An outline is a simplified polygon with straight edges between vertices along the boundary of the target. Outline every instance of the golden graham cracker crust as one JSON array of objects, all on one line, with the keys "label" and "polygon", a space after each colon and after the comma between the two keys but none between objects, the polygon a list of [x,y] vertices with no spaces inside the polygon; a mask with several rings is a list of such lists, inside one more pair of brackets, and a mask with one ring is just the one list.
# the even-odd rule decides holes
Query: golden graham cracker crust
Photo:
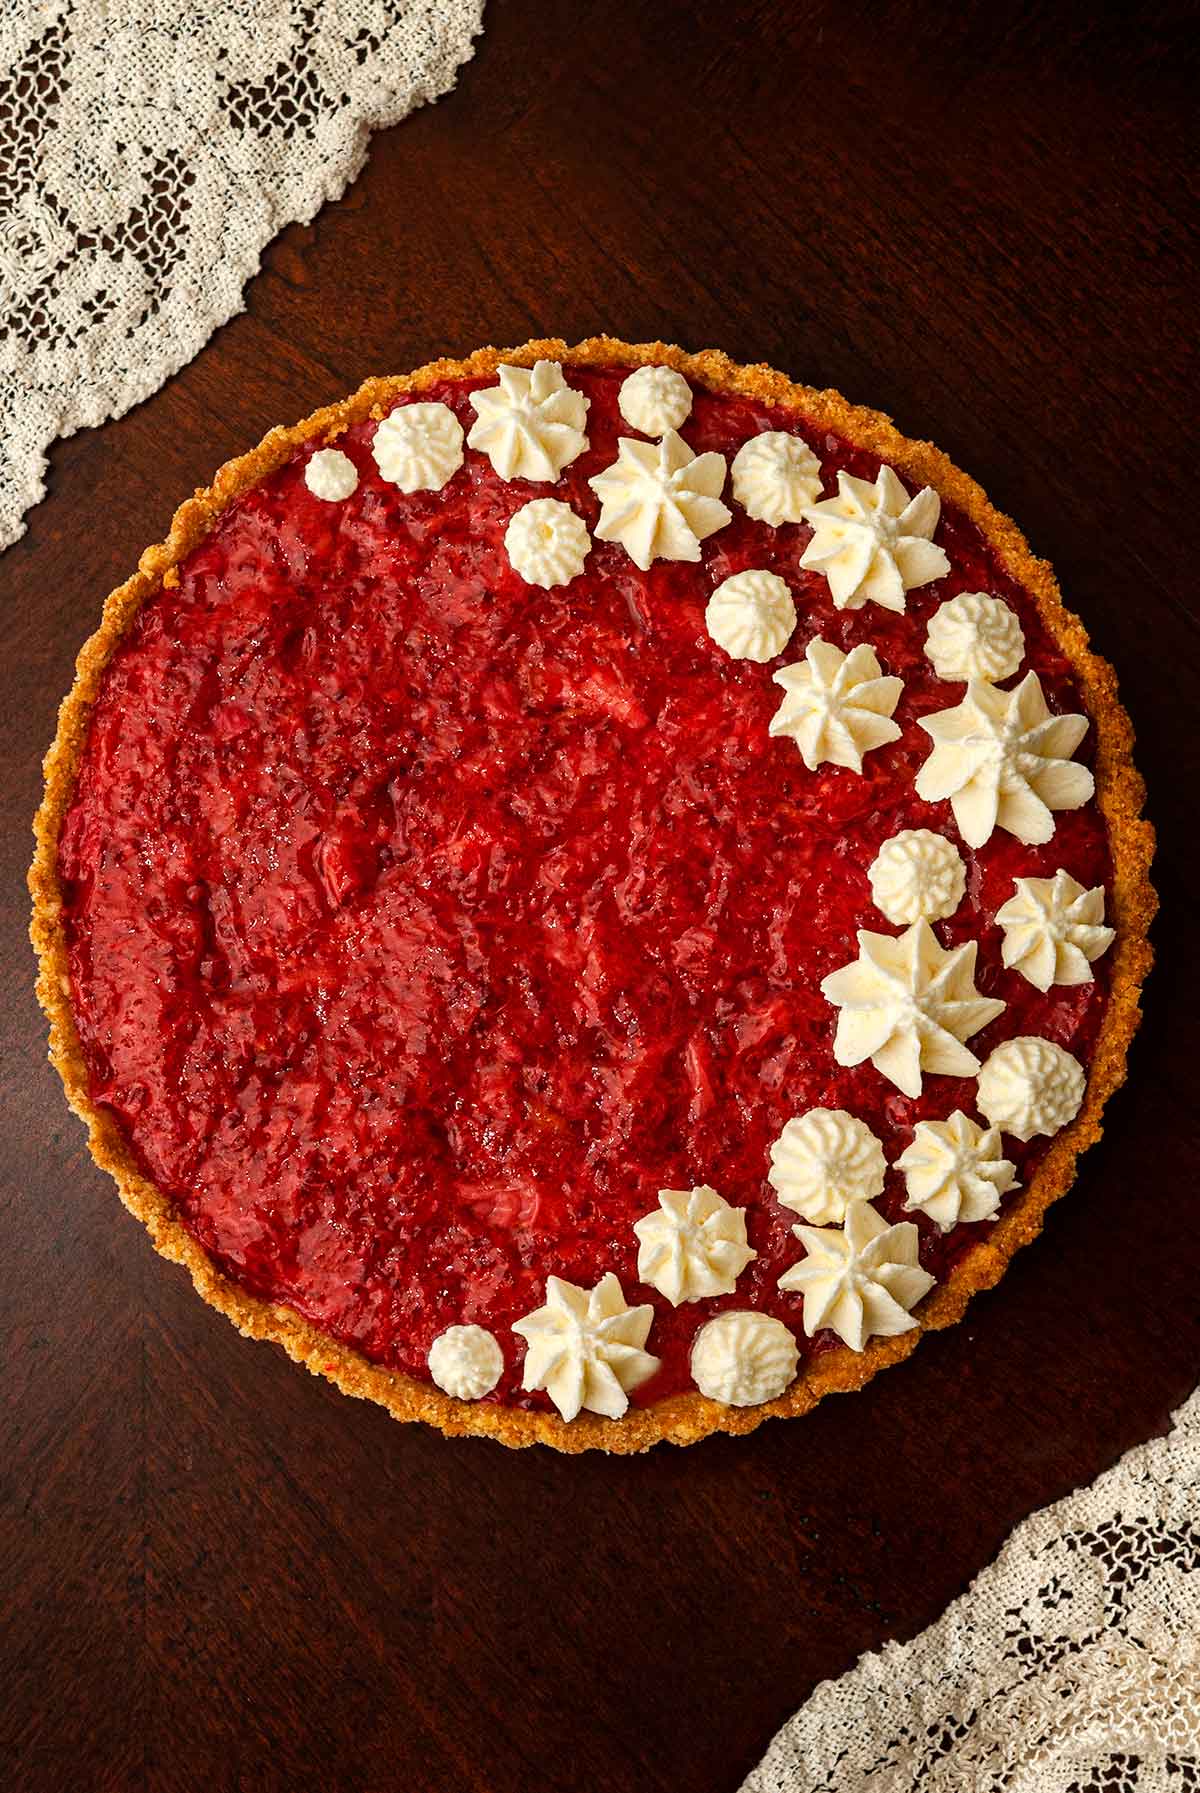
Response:
[{"label": "golden graham cracker crust", "polygon": [[[594,1448],[621,1453],[642,1451],[661,1441],[687,1445],[713,1432],[748,1433],[768,1418],[802,1415],[828,1393],[849,1392],[912,1352],[922,1332],[956,1323],[974,1292],[996,1284],[1014,1253],[1040,1232],[1046,1210],[1072,1183],[1078,1154],[1100,1137],[1104,1104],[1126,1076],[1126,1052],[1140,1019],[1140,991],[1153,959],[1146,935],[1158,904],[1149,877],[1155,834],[1141,815],[1145,788],[1131,761],[1133,735],[1110,665],[1091,651],[1082,621],[1065,608],[1051,566],[1033,556],[1020,530],[990,504],[983,490],[932,444],[903,437],[883,413],[850,404],[837,393],[801,387],[764,365],[739,366],[715,349],[692,354],[662,343],[628,344],[605,335],[570,346],[555,338],[510,349],[483,348],[463,360],[437,360],[407,375],[369,379],[355,394],[289,428],[276,427],[252,451],[229,462],[175,512],[168,538],[142,553],[137,572],[105,601],[100,626],[78,655],[75,682],[60,709],[56,736],[44,762],[46,790],[34,823],[36,850],[28,878],[33,904],[31,936],[39,961],[37,996],[49,1020],[50,1056],[62,1079],[69,1103],[88,1126],[91,1156],[114,1178],[124,1204],[144,1223],[159,1254],[186,1267],[199,1293],[247,1335],[274,1341],[314,1374],[326,1376],[347,1394],[376,1401],[399,1420],[424,1420],[450,1434],[487,1435],[511,1447],[542,1443],[568,1453]],[[586,1414],[567,1424],[556,1414],[461,1401],[411,1377],[379,1367],[289,1310],[247,1294],[221,1273],[181,1223],[169,1199],[141,1173],[112,1114],[93,1103],[72,1011],[57,862],[58,841],[105,668],[143,603],[177,579],[176,565],[209,533],[228,504],[283,464],[297,446],[316,439],[325,444],[366,415],[381,416],[401,394],[423,391],[443,379],[491,375],[501,362],[528,366],[541,357],[585,367],[666,364],[711,391],[745,396],[799,413],[885,460],[913,484],[929,485],[971,517],[1014,578],[1025,587],[1080,680],[1097,736],[1096,795],[1110,834],[1114,871],[1110,919],[1116,929],[1111,995],[1091,1064],[1084,1103],[1075,1121],[1054,1139],[1031,1181],[995,1226],[916,1309],[918,1328],[894,1338],[876,1338],[859,1354],[841,1345],[808,1361],[784,1396],[753,1408],[731,1408],[694,1393],[677,1395],[613,1421]]]}]

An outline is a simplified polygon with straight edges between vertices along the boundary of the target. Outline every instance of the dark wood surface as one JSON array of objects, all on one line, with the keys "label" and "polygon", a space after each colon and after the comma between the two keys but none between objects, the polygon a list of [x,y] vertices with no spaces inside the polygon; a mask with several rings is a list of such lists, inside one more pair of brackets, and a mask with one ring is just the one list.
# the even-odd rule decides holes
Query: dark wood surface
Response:
[{"label": "dark wood surface", "polygon": [[[1197,1064],[1197,633],[1193,347],[1196,265],[1187,7],[1079,16],[1040,5],[946,9],[914,5],[517,3],[496,4],[454,96],[374,141],[368,169],[345,199],[273,244],[241,315],[177,378],[128,417],[55,450],[49,496],[1,564],[5,757],[0,1425],[0,1760],[14,1789],[276,1790],[731,1789],[813,1683],[932,1620],[1023,1518],[1161,1428],[1200,1374]],[[27,829],[57,703],[103,596],[219,461],[375,372],[401,370],[442,352],[604,328],[757,358],[890,411],[906,431],[933,437],[1019,519],[1120,673],[1159,830],[1160,958],[1126,1088],[1070,1199],[963,1326],[925,1341],[912,1362],[802,1421],[635,1461],[567,1460],[403,1428],[235,1334],[152,1249],[90,1161],[47,1064],[25,940]]]}]

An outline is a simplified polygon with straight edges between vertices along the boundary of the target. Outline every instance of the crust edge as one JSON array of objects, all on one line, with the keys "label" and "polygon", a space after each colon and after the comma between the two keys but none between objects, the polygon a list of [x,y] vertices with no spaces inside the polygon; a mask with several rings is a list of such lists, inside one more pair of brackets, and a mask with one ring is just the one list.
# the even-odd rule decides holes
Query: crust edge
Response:
[{"label": "crust edge", "polygon": [[[77,655],[74,684],[60,706],[56,735],[44,761],[45,792],[34,822],[35,852],[28,879],[33,906],[30,936],[38,959],[37,996],[49,1022],[49,1056],[62,1080],[69,1105],[86,1124],[91,1157],[114,1178],[123,1204],[144,1224],[159,1255],[184,1266],[199,1294],[247,1336],[273,1341],[313,1374],[326,1377],[348,1395],[376,1401],[398,1420],[424,1420],[450,1435],[487,1435],[513,1448],[542,1443],[567,1454],[593,1448],[624,1455],[662,1443],[691,1444],[714,1432],[745,1435],[768,1418],[799,1416],[828,1394],[859,1389],[878,1371],[909,1356],[922,1333],[959,1321],[973,1293],[996,1285],[1014,1253],[1040,1233],[1048,1207],[1071,1187],[1079,1154],[1101,1136],[1104,1104],[1125,1079],[1127,1052],[1140,1020],[1140,992],[1153,958],[1147,935],[1158,904],[1149,876],[1155,841],[1152,825],[1141,816],[1146,789],[1131,760],[1134,735],[1111,665],[1092,651],[1083,621],[1066,609],[1050,564],[1034,556],[1018,526],[992,506],[981,487],[929,442],[904,438],[885,414],[795,383],[763,364],[740,366],[715,349],[693,353],[659,342],[632,344],[601,335],[570,346],[560,339],[533,340],[515,349],[483,348],[462,360],[438,359],[407,375],[368,379],[353,395],[289,427],[276,427],[251,451],[230,461],[176,510],[166,540],[143,551],[135,575],[108,595],[99,626]],[[911,479],[934,487],[975,521],[1010,573],[1027,589],[1080,679],[1097,736],[1097,799],[1109,830],[1114,866],[1113,909],[1117,933],[1110,999],[1090,1069],[1084,1104],[1074,1122],[1054,1139],[1034,1178],[986,1239],[969,1251],[917,1310],[918,1327],[896,1338],[875,1340],[860,1354],[840,1346],[809,1361],[785,1395],[756,1407],[738,1410],[688,1392],[628,1413],[620,1422],[584,1415],[569,1424],[553,1414],[457,1400],[418,1380],[373,1364],[290,1310],[244,1292],[225,1276],[186,1230],[167,1197],[142,1175],[113,1117],[91,1101],[71,1003],[57,858],[58,842],[104,670],[136,615],[237,496],[281,466],[296,446],[317,437],[328,443],[354,422],[443,379],[491,374],[501,361],[527,366],[542,356],[581,366],[664,364],[702,386],[791,409],[887,460]]]}]

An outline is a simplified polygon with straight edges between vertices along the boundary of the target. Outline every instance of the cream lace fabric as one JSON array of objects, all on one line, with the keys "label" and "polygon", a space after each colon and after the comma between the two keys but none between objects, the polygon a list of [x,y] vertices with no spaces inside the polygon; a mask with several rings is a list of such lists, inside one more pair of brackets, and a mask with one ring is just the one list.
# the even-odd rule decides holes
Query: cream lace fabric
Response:
[{"label": "cream lace fabric", "polygon": [[0,7],[0,548],[22,533],[24,512],[42,496],[47,448],[55,438],[124,413],[193,357],[218,326],[242,308],[242,292],[270,238],[291,221],[305,222],[358,175],[371,133],[448,91],[480,28],[483,0],[5,0]]},{"label": "cream lace fabric", "polygon": [[906,1645],[887,1645],[835,1682],[824,1682],[777,1736],[741,1793],[1183,1793],[1200,1788],[1200,1394],[1199,1389],[1178,1413],[1171,1434],[1134,1450],[1093,1485],[1030,1517],[1009,1539],[998,1558],[933,1626]]}]

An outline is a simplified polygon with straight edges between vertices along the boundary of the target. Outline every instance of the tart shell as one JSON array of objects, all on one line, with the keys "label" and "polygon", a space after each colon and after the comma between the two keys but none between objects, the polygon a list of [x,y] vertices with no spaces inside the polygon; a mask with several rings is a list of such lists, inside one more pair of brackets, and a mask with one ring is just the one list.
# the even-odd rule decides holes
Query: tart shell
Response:
[{"label": "tart shell", "polygon": [[[36,995],[49,1020],[49,1057],[61,1076],[69,1104],[87,1125],[92,1158],[114,1178],[123,1203],[146,1226],[157,1252],[187,1269],[199,1294],[247,1336],[271,1340],[314,1374],[329,1377],[345,1394],[376,1401],[398,1420],[424,1420],[450,1435],[485,1435],[513,1448],[542,1443],[569,1454],[592,1448],[619,1453],[640,1452],[661,1441],[688,1445],[714,1432],[747,1434],[768,1418],[805,1414],[826,1394],[856,1390],[879,1370],[909,1356],[923,1331],[944,1328],[960,1319],[973,1292],[995,1285],[1016,1251],[1039,1234],[1047,1207],[1071,1186],[1079,1153],[1100,1137],[1104,1104],[1125,1079],[1127,1051],[1140,1019],[1140,991],[1153,959],[1146,935],[1158,904],[1149,877],[1155,833],[1141,814],[1145,787],[1131,760],[1133,733],[1110,665],[1091,651],[1085,626],[1064,604],[1051,566],[1033,555],[1019,529],[991,505],[981,487],[930,443],[906,439],[881,412],[850,404],[836,392],[804,388],[764,365],[740,366],[715,349],[692,354],[662,343],[629,344],[604,335],[570,346],[554,338],[511,349],[484,348],[463,360],[437,360],[407,375],[369,379],[356,393],[291,427],[272,429],[255,449],[223,465],[212,483],[177,508],[167,539],[142,553],[137,572],[107,597],[99,627],[78,654],[74,684],[60,707],[56,736],[44,760],[45,793],[34,823],[36,850],[28,878],[33,904],[31,936],[39,963]],[[447,379],[489,376],[501,362],[528,366],[541,357],[589,367],[666,365],[699,386],[791,410],[889,462],[908,481],[931,486],[973,520],[1012,576],[1025,587],[1081,683],[1097,737],[1096,798],[1108,828],[1114,867],[1111,917],[1116,928],[1111,992],[1078,1116],[1050,1145],[1035,1174],[985,1239],[970,1249],[914,1312],[919,1326],[897,1337],[873,1339],[860,1354],[840,1346],[809,1360],[783,1396],[753,1408],[731,1408],[694,1393],[676,1395],[612,1421],[585,1413],[567,1424],[557,1414],[460,1401],[415,1378],[380,1367],[284,1307],[250,1295],[229,1280],[183,1225],[172,1202],[143,1175],[113,1115],[93,1102],[72,1010],[57,847],[105,668],[144,602],[177,579],[176,565],[208,534],[229,503],[282,465],[300,444],[330,444],[355,421],[382,416],[396,399]]]}]

